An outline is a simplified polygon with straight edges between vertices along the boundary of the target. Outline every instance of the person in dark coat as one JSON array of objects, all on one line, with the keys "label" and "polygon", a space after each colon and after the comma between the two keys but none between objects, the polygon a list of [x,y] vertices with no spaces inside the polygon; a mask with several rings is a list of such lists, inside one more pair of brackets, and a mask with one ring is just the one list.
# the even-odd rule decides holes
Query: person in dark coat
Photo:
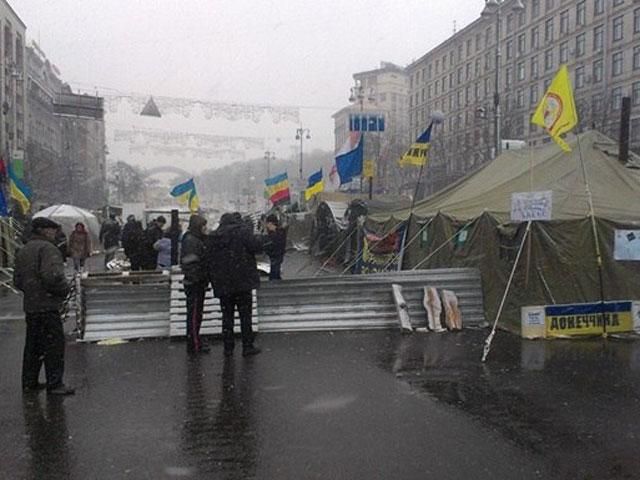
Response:
[{"label": "person in dark coat", "polygon": [[220,225],[211,235],[209,239],[209,273],[215,296],[220,299],[220,303],[223,319],[222,331],[225,355],[232,355],[235,343],[233,331],[234,323],[234,314],[236,307],[240,318],[243,350],[243,356],[252,355],[261,352],[254,345],[254,335],[252,329],[252,290],[258,288],[260,281],[255,255],[263,251],[261,238],[253,234],[252,228],[243,220],[240,213],[224,213],[220,220]]},{"label": "person in dark coat", "polygon": [[116,216],[112,214],[101,226],[99,234],[99,241],[103,244],[105,257],[104,261],[105,269],[108,263],[114,258],[119,245],[121,229],[119,224],[116,220]]},{"label": "person in dark coat", "polygon": [[[16,255],[13,281],[16,288],[23,292],[23,305],[27,327],[23,359],[22,382],[23,392],[33,392],[45,387],[48,393],[54,395],[69,395],[74,393],[74,389],[65,386],[63,381],[65,341],[60,310],[71,288],[65,277],[62,255],[54,243],[58,224],[47,218],[35,218],[32,223],[33,235],[24,247]],[[38,383],[39,374],[43,363],[45,367],[46,385]]]},{"label": "person in dark coat", "polygon": [[276,215],[272,214],[266,217],[265,226],[267,232],[264,244],[264,251],[269,256],[270,262],[270,267],[269,280],[281,280],[281,269],[286,249],[286,231],[280,226],[279,221]]},{"label": "person in dark coat", "polygon": [[164,216],[159,216],[151,222],[143,233],[143,237],[141,249],[142,270],[155,270],[157,265],[157,258],[158,252],[154,247],[155,243],[164,236],[164,231],[163,229],[166,223]]},{"label": "person in dark coat", "polygon": [[134,215],[128,215],[127,221],[122,230],[121,239],[121,243],[125,254],[130,262],[132,271],[137,271],[141,270],[141,252],[143,232],[142,224],[136,219]]},{"label": "person in dark coat", "polygon": [[209,352],[209,347],[203,343],[200,337],[200,331],[203,315],[205,293],[207,288],[208,280],[205,252],[206,219],[201,216],[195,214],[190,217],[189,226],[181,241],[181,251],[180,262],[184,277],[183,283],[187,300],[186,330],[187,334],[187,352],[192,353]]}]

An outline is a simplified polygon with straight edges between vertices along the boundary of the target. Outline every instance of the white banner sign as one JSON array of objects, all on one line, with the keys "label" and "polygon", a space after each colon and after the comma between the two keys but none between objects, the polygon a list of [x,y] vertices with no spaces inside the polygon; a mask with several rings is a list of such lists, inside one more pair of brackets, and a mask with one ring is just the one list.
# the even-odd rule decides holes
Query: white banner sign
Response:
[{"label": "white banner sign", "polygon": [[615,230],[614,256],[615,260],[630,261],[640,261],[640,230]]},{"label": "white banner sign", "polygon": [[522,222],[532,220],[551,220],[552,216],[552,191],[540,191],[538,192],[518,192],[512,194],[511,207],[511,220],[517,222]]}]

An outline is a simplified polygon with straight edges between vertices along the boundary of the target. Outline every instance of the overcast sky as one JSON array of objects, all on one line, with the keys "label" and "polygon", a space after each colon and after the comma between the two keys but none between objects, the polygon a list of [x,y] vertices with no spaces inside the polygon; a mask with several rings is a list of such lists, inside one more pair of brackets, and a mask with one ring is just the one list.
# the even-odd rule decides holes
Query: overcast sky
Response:
[{"label": "overcast sky", "polygon": [[480,0],[241,0],[8,0],[27,26],[28,38],[36,40],[52,62],[61,70],[63,78],[74,86],[89,89],[96,87],[103,95],[118,91],[234,102],[308,106],[326,112],[326,132],[316,132],[320,147],[331,148],[332,126],[329,115],[346,104],[354,72],[376,68],[382,60],[404,65],[419,57],[452,34],[454,19],[459,29],[477,18],[485,2]]}]

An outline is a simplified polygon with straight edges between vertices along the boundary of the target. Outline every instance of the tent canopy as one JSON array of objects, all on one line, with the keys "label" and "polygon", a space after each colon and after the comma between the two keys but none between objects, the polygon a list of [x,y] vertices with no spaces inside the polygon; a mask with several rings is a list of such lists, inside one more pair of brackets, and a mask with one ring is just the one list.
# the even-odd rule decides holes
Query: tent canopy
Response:
[{"label": "tent canopy", "polygon": [[90,233],[92,242],[95,248],[99,245],[99,238],[100,225],[96,216],[89,211],[75,206],[63,204],[59,204],[44,209],[34,214],[33,218],[42,217],[48,218],[60,224],[65,234],[69,235],[74,228],[76,223],[82,222]]},{"label": "tent canopy", "polygon": [[[595,216],[619,222],[637,221],[640,217],[640,170],[623,165],[617,158],[618,149],[617,144],[607,137],[595,131],[580,133],[580,146],[575,136],[569,143],[572,149],[570,153],[562,152],[554,142],[539,148],[506,151],[487,165],[444,190],[416,204],[414,214],[420,218],[432,217],[440,212],[459,219],[469,219],[477,217],[486,211],[502,222],[509,222],[511,210],[511,195],[517,192],[540,191],[552,191],[552,220],[572,220],[584,218],[589,215],[589,210],[582,169],[579,162],[580,151],[583,158],[593,197]],[[394,211],[381,212],[369,216],[374,222],[385,222],[390,219],[405,220],[411,212],[405,208]]]}]

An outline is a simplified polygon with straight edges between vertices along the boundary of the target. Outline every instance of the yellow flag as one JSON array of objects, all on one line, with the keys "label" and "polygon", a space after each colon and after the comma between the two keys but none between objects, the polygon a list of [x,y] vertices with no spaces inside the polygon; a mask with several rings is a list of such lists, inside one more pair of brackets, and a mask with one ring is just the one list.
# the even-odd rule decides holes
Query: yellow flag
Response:
[{"label": "yellow flag", "polygon": [[578,120],[569,74],[566,65],[562,65],[536,109],[531,119],[531,123],[538,125],[544,128],[548,133],[565,152],[571,152],[570,148],[560,136],[570,131],[577,124]]}]

